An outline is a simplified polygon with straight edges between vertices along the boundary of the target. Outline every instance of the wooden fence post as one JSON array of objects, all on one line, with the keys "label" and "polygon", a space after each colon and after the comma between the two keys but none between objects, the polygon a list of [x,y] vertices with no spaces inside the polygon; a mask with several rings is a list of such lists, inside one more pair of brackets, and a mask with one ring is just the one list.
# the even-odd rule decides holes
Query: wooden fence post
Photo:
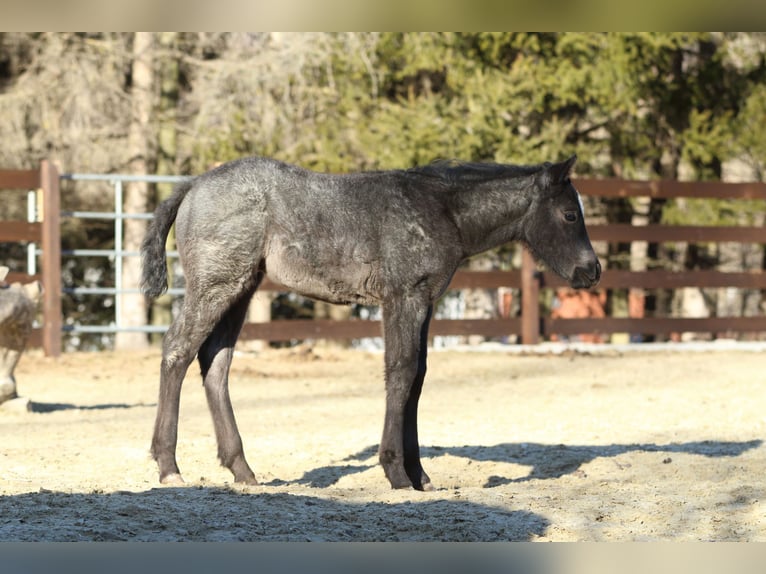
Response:
[{"label": "wooden fence post", "polygon": [[42,160],[40,168],[40,180],[43,197],[42,230],[42,256],[43,306],[42,345],[46,356],[58,357],[62,351],[61,256],[60,223],[60,194],[58,169],[48,160]]},{"label": "wooden fence post", "polygon": [[521,332],[522,344],[529,345],[533,345],[539,342],[540,325],[539,300],[540,283],[536,271],[536,264],[531,254],[524,247],[522,256],[521,277]]}]

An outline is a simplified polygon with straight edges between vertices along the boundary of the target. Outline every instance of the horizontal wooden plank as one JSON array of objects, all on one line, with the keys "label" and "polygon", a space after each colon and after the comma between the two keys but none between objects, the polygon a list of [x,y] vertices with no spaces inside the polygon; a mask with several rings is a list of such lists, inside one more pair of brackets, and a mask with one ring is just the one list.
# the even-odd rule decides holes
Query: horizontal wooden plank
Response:
[{"label": "horizontal wooden plank", "polygon": [[519,269],[506,271],[486,271],[458,270],[449,285],[449,289],[490,289],[502,287],[508,287],[519,288],[521,285],[521,271]]},{"label": "horizontal wooden plank", "polygon": [[[380,321],[355,320],[344,321],[324,320],[279,320],[265,323],[248,323],[244,325],[241,336],[244,339],[260,339],[272,341],[286,341],[298,339],[352,339],[382,336],[382,326]],[[429,332],[430,336],[463,336],[472,334],[493,337],[503,336],[520,332],[521,321],[518,317],[509,319],[493,319],[459,320],[437,319],[431,322]]]},{"label": "horizontal wooden plank", "polygon": [[40,186],[40,172],[37,170],[0,170],[0,193],[4,190],[27,190],[38,189]]},{"label": "horizontal wooden plank", "polygon": [[626,288],[635,287],[651,289],[663,288],[670,289],[689,287],[711,288],[730,287],[745,289],[759,289],[766,288],[766,273],[760,272],[723,272],[712,270],[671,271],[659,270],[641,272],[619,271],[611,271],[604,273],[601,286],[607,288]]},{"label": "horizontal wooden plank", "polygon": [[[751,317],[671,318],[639,318],[561,319],[541,318],[542,335],[608,334],[624,332],[646,334],[667,334],[677,332],[708,332],[713,333],[766,332],[766,316]],[[283,341],[309,339],[352,339],[382,336],[381,322],[356,320],[346,321],[318,320],[282,320],[265,323],[249,323],[244,326],[241,337],[245,339],[260,339],[272,341]],[[521,320],[517,318],[505,319],[465,320],[432,320],[430,331],[430,336],[454,336],[479,335],[497,337],[520,333]]]},{"label": "horizontal wooden plank", "polygon": [[[632,288],[659,289],[672,289],[686,287],[701,287],[705,288],[732,287],[744,289],[766,289],[766,273],[760,272],[722,272],[711,270],[672,271],[664,270],[636,271],[618,270],[605,270],[596,289]],[[565,281],[553,273],[547,271],[540,274],[542,288],[556,288],[568,286]]]},{"label": "horizontal wooden plank", "polygon": [[754,317],[722,317],[700,318],[616,318],[610,317],[598,319],[560,319],[542,318],[543,335],[558,334],[562,335],[589,334],[603,334],[623,332],[641,334],[663,334],[687,332],[706,332],[715,333],[738,332],[766,332],[766,316]]},{"label": "horizontal wooden plank", "polygon": [[23,241],[40,242],[42,237],[42,224],[17,221],[0,221],[0,242],[19,242]]},{"label": "horizontal wooden plank", "polygon": [[29,283],[35,281],[42,281],[42,277],[41,274],[31,275],[25,273],[19,272],[9,272],[4,281],[9,284],[18,282],[24,284]]},{"label": "horizontal wooden plank", "polygon": [[247,323],[243,326],[241,337],[245,339],[260,339],[272,341],[289,341],[295,339],[312,339],[316,338],[339,339],[351,339],[381,336],[381,325],[379,321],[352,320],[346,321],[298,319],[294,320],[279,320],[263,323]]},{"label": "horizontal wooden plank", "polygon": [[750,243],[766,243],[766,227],[744,226],[680,226],[658,225],[635,226],[628,224],[608,224],[604,225],[588,225],[588,233],[592,241],[606,241],[619,242],[646,241],[650,243],[677,242],[727,242]]},{"label": "horizontal wooden plank", "polygon": [[612,198],[621,197],[647,197],[671,199],[684,197],[688,198],[766,200],[766,183],[758,182],[735,183],[713,182],[647,181],[612,179],[586,179],[574,178],[573,182],[582,195],[598,197],[608,197]]},{"label": "horizontal wooden plank", "polygon": [[463,319],[459,320],[441,319],[432,320],[429,330],[430,336],[456,336],[479,335],[490,337],[500,337],[512,334],[519,334],[521,331],[521,318],[510,318],[508,319]]}]

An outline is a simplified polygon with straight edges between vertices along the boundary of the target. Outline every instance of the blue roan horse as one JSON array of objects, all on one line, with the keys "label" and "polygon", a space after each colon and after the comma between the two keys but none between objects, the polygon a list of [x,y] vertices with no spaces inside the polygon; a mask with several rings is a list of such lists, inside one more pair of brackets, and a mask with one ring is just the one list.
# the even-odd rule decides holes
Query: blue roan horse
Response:
[{"label": "blue roan horse", "polygon": [[175,459],[180,393],[188,365],[198,356],[218,444],[218,457],[240,483],[258,483],[246,460],[228,392],[228,375],[233,352],[250,301],[264,275],[304,295],[333,303],[381,304],[385,345],[386,413],[378,457],[392,488],[432,489],[431,481],[421,466],[417,428],[417,407],[426,370],[427,334],[434,303],[445,290],[457,268],[466,258],[511,241],[519,241],[574,288],[589,288],[598,282],[602,270],[587,235],[580,198],[569,177],[576,156],[565,161],[527,166],[475,163],[441,162],[413,169],[334,175],[314,172],[267,158],[251,157],[227,163],[177,186],[171,197],[159,205],[142,247],[143,267],[142,288],[149,297],[158,297],[167,287],[165,241],[175,220],[177,244],[187,284],[183,308],[164,338],[159,399],[152,449],[162,483],[183,482]]}]

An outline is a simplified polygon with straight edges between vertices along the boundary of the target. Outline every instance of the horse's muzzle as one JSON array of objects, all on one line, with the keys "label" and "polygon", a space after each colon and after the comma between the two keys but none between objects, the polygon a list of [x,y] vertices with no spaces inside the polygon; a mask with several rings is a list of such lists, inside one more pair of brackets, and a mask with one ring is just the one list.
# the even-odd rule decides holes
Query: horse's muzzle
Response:
[{"label": "horse's muzzle", "polygon": [[601,267],[600,263],[596,258],[595,262],[584,267],[576,267],[570,280],[570,286],[575,289],[579,289],[590,288],[594,286],[599,282],[601,275]]}]

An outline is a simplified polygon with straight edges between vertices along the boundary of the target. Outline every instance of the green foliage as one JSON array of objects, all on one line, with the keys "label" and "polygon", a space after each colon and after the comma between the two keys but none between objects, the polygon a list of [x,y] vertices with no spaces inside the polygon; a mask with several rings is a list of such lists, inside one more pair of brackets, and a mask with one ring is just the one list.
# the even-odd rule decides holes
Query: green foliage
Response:
[{"label": "green foliage", "polygon": [[[748,33],[558,33],[480,32],[474,33],[294,34],[180,34],[178,52],[160,52],[158,62],[174,57],[180,63],[179,108],[175,121],[178,138],[178,163],[186,172],[199,173],[218,163],[251,154],[268,155],[320,170],[333,171],[406,167],[440,158],[527,163],[559,159],[575,152],[579,157],[577,175],[635,178],[675,178],[682,163],[696,180],[720,179],[723,161],[741,158],[762,178],[766,160],[766,36]],[[33,73],[45,79],[52,68],[34,60],[36,51],[63,65],[86,54],[91,64],[101,58],[109,69],[124,69],[129,35],[16,35],[0,36],[0,59],[17,63],[5,70],[21,77],[4,77],[0,101],[10,106],[23,99],[10,86],[32,86]],[[57,122],[95,117],[88,125],[101,125],[111,112],[97,109],[100,103],[113,101],[94,93],[86,112],[63,114]],[[59,138],[51,128],[47,148],[65,155],[72,146],[64,130]],[[39,136],[30,136],[30,143],[17,142],[19,131],[7,134],[15,149],[37,150]],[[665,219],[697,212],[687,203],[674,206]],[[87,158],[95,155],[78,145],[76,157]],[[9,126],[22,126],[23,120],[7,114]],[[81,132],[77,142],[104,139]],[[125,147],[117,144],[98,148],[119,151]],[[125,163],[118,153],[113,170]],[[17,166],[37,160],[21,158]]]},{"label": "green foliage", "polygon": [[766,117],[766,83],[759,83],[752,87],[734,123],[734,133],[735,149],[742,153],[743,158],[753,166],[762,180],[766,171],[766,132],[763,128]]},{"label": "green foliage", "polygon": [[[576,151],[579,175],[616,176],[631,178],[676,177],[680,161],[689,165],[700,179],[720,178],[721,162],[744,154],[760,168],[766,139],[758,127],[766,111],[763,56],[766,48],[749,36],[700,33],[390,33],[378,35],[362,49],[358,35],[353,45],[345,35],[333,35],[321,45],[328,53],[324,60],[310,62],[289,77],[289,91],[282,85],[268,88],[283,120],[269,130],[244,104],[213,130],[213,143],[201,139],[193,154],[207,164],[251,153],[271,155],[313,168],[334,171],[412,166],[440,158],[527,163],[558,159]],[[749,55],[749,64],[743,65],[742,50]],[[290,102],[287,91],[301,98]]]},{"label": "green foliage", "polygon": [[[270,87],[272,101],[287,108],[280,111],[282,121],[265,131],[262,120],[243,105],[213,131],[213,143],[201,138],[194,151],[200,168],[248,154],[269,155],[319,170],[336,171],[409,167],[441,158],[522,163],[533,163],[578,154],[577,175],[635,178],[676,178],[681,162],[700,180],[720,179],[722,162],[742,157],[762,175],[766,156],[766,132],[761,128],[766,114],[766,42],[749,34],[673,33],[480,33],[388,33],[373,37],[334,35],[321,46],[329,51],[325,59],[311,61],[289,77],[289,91],[282,85]],[[668,200],[660,209],[663,223],[733,225],[755,221],[761,202]],[[287,90],[297,99],[289,101]]]}]

